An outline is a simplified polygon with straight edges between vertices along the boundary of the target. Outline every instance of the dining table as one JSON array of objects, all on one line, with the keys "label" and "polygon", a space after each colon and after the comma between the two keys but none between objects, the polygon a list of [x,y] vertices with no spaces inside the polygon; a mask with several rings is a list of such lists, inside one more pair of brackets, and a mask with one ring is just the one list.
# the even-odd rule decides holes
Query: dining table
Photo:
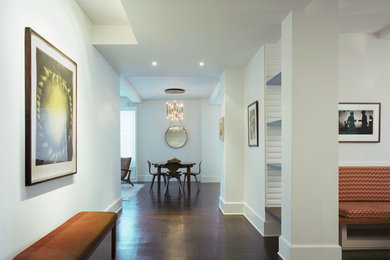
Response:
[{"label": "dining table", "polygon": [[[180,163],[180,167],[178,168],[186,168],[186,172],[183,173],[185,177],[183,178],[187,178],[187,186],[188,192],[191,192],[191,185],[190,176],[191,168],[197,163],[189,162],[178,162]],[[162,172],[162,169],[165,168],[165,164],[168,162],[157,162],[151,164],[157,168],[157,191],[160,192],[160,188]]]}]

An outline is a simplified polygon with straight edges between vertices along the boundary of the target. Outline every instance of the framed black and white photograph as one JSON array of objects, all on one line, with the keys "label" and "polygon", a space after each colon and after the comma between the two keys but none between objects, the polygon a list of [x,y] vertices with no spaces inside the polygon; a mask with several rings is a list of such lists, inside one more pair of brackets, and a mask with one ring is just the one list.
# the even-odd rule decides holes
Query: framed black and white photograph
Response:
[{"label": "framed black and white photograph", "polygon": [[339,118],[338,122],[339,128],[339,142],[343,143],[350,142],[367,142],[376,143],[380,142],[380,117],[381,103],[339,103],[339,107],[338,112]]},{"label": "framed black and white photograph", "polygon": [[258,137],[258,101],[256,101],[248,105],[248,143],[249,147],[255,147],[259,146]]},{"label": "framed black and white photograph", "polygon": [[30,28],[25,28],[25,102],[26,156],[26,173],[25,182],[27,186],[77,173],[76,123],[77,110],[76,103],[77,79],[77,64],[66,55]]}]

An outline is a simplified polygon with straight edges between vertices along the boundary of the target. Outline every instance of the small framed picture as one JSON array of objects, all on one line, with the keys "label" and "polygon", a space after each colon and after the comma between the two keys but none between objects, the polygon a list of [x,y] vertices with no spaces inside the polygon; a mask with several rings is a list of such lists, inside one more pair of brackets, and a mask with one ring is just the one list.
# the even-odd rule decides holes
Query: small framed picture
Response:
[{"label": "small framed picture", "polygon": [[379,103],[339,103],[338,113],[339,117],[338,123],[339,129],[339,142],[342,143],[348,143],[346,142],[355,143],[363,142],[370,143],[376,143],[380,142],[380,116],[381,104]]},{"label": "small framed picture", "polygon": [[219,140],[224,141],[224,117],[221,117],[219,120]]},{"label": "small framed picture", "polygon": [[258,139],[258,101],[256,101],[248,105],[248,143],[249,147],[257,147],[259,146]]},{"label": "small framed picture", "polygon": [[77,153],[76,140],[77,136],[76,132],[77,102],[76,98],[77,86],[77,65],[74,61],[41,36],[30,28],[25,28],[25,122],[26,144],[25,149],[26,171],[25,184],[28,186],[46,181],[77,173]]}]

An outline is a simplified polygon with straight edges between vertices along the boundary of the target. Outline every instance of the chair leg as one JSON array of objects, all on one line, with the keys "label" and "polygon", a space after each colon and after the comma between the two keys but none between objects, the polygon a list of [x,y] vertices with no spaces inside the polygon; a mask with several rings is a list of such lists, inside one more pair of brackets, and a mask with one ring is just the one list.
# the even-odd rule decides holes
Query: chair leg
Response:
[{"label": "chair leg", "polygon": [[131,172],[131,170],[128,170],[127,178],[126,179],[126,175],[123,180],[127,182],[133,186],[135,185],[131,182],[130,178]]},{"label": "chair leg", "polygon": [[163,175],[164,185],[166,185],[166,177],[167,176]]},{"label": "chair leg", "polygon": [[180,178],[181,177],[177,178],[179,185],[179,192],[180,190],[183,194],[184,192],[184,188],[183,190],[182,184]]},{"label": "chair leg", "polygon": [[198,181],[196,175],[194,175],[196,182],[198,190],[199,192],[199,186]]},{"label": "chair leg", "polygon": [[165,186],[164,194],[166,194],[167,191],[169,186],[170,178],[168,178],[167,183]]},{"label": "chair leg", "polygon": [[151,183],[150,190],[152,190],[155,179],[156,175],[153,175],[153,178]]}]

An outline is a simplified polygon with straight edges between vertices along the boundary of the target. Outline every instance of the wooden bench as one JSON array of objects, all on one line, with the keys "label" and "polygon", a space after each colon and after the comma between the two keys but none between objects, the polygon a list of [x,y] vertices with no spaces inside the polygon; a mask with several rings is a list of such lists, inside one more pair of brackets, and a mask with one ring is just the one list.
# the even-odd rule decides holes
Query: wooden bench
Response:
[{"label": "wooden bench", "polygon": [[116,226],[117,214],[112,212],[80,212],[60,226],[23,251],[14,258],[18,260],[23,259],[36,260],[34,259],[45,260],[59,260],[63,259],[65,260],[88,259],[96,248],[104,239],[107,234],[111,231],[112,233],[112,243],[111,247],[112,251],[112,257],[115,257],[116,245]]},{"label": "wooden bench", "polygon": [[340,236],[340,243],[343,249],[386,249],[390,248],[390,224],[390,167],[358,166],[360,167],[343,166],[339,168],[339,214]]}]

